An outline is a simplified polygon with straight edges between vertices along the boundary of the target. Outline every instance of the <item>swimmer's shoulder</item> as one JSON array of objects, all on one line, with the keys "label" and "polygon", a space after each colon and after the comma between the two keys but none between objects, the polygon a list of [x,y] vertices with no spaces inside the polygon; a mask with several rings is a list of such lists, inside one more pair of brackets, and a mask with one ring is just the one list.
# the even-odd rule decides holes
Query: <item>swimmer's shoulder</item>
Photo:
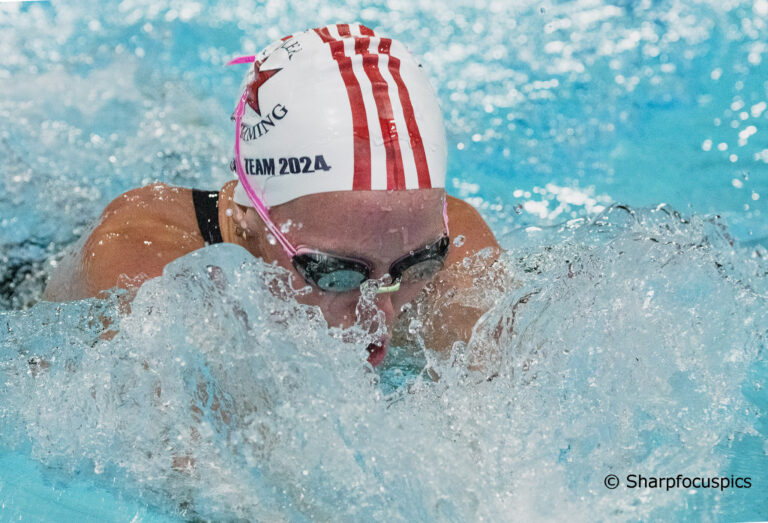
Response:
[{"label": "swimmer's shoulder", "polygon": [[[192,189],[172,186],[162,183],[154,183],[146,186],[130,190],[117,197],[106,206],[94,231],[103,235],[117,232],[140,231],[144,234],[156,235],[161,237],[168,236],[176,240],[188,241],[188,236],[194,236],[201,241],[192,196]],[[156,229],[152,226],[162,226]]]},{"label": "swimmer's shoulder", "polygon": [[[463,296],[470,296],[478,274],[488,274],[501,252],[497,241],[486,222],[473,206],[459,199],[448,196],[447,209],[451,241],[444,269],[432,280],[432,285],[425,289],[422,304],[424,312],[422,336],[427,348],[441,352],[449,352],[456,340],[468,342],[474,326],[485,311],[484,307],[475,305],[475,300],[464,298],[463,301],[444,300],[448,293],[464,292]],[[461,261],[481,251],[485,253],[476,259],[479,265],[469,272]]]},{"label": "swimmer's shoulder", "polygon": [[496,252],[500,251],[499,245],[492,231],[483,218],[473,206],[463,200],[447,195],[447,208],[449,221],[450,235],[453,240],[461,235],[463,241],[453,243],[448,255],[447,264],[457,261],[486,248],[493,248]]},{"label": "swimmer's shoulder", "polygon": [[96,296],[101,290],[140,284],[147,279],[159,276],[167,263],[205,245],[197,224],[191,189],[175,187],[160,183],[153,184],[131,190],[115,198],[104,210],[99,220],[65,268],[52,276],[44,298],[60,301]]}]

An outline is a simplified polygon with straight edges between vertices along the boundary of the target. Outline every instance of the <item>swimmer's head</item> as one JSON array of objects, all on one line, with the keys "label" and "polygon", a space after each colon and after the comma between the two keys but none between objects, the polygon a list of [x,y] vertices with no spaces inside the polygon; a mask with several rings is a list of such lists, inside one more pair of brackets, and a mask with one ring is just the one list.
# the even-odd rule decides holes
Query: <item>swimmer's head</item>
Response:
[{"label": "swimmer's head", "polygon": [[[249,71],[241,87],[241,117],[234,166],[241,181],[235,190],[234,201],[240,205],[252,207],[262,203],[266,209],[306,195],[338,191],[384,191],[444,188],[447,150],[442,116],[435,94],[423,69],[400,42],[379,36],[361,24],[338,24],[291,35],[272,43],[254,57],[248,57],[237,62],[248,62]],[[250,185],[252,192],[244,186],[243,179]]]},{"label": "swimmer's head", "polygon": [[[376,304],[390,328],[401,307],[413,299],[444,260],[449,242],[445,195],[446,141],[440,107],[425,72],[400,42],[378,36],[360,24],[340,24],[289,36],[270,45],[256,56],[233,61],[250,64],[234,115],[236,125],[234,169],[239,179],[233,198],[239,206],[232,218],[247,232],[266,226],[270,234],[247,234],[264,260],[277,262],[316,290],[300,300],[320,307],[330,325],[350,326],[358,315],[359,284],[367,279],[389,279],[376,295]],[[380,362],[386,352],[386,339],[370,346],[372,364]]]}]

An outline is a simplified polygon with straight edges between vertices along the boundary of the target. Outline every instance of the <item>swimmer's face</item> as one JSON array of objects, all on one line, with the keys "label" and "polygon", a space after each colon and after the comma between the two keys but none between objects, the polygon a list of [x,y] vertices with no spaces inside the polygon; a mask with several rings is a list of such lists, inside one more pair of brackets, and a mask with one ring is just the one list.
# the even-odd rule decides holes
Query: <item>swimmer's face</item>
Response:
[{"label": "swimmer's face", "polygon": [[[437,240],[445,231],[443,216],[443,202],[445,195],[444,189],[421,189],[406,191],[344,191],[307,195],[270,209],[270,215],[275,223],[282,228],[293,245],[366,260],[371,267],[371,278],[380,278],[386,275],[392,263],[403,256]],[[356,322],[355,310],[360,296],[360,290],[339,293],[327,292],[312,286],[312,292],[300,298],[303,303],[320,307],[329,326],[349,327]],[[413,300],[429,280],[413,280],[403,283],[398,291],[376,295],[376,305],[385,314],[388,330],[392,327],[403,306]],[[263,242],[264,259],[268,262],[276,261],[294,274],[294,280],[301,286],[305,285],[303,278],[296,272],[290,260],[280,247]],[[264,227],[254,210],[248,209],[246,219],[251,230],[263,231]]]}]

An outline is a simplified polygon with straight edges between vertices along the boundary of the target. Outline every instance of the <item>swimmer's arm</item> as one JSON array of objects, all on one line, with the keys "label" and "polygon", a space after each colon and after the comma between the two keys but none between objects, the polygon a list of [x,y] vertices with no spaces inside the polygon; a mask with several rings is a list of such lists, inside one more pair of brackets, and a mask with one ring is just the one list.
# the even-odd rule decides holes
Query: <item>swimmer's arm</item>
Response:
[{"label": "swimmer's arm", "polygon": [[[452,197],[448,197],[448,207],[450,234],[452,241],[444,268],[431,283],[425,296],[425,302],[428,313],[424,320],[423,338],[427,348],[448,354],[456,341],[468,342],[475,324],[486,311],[488,307],[479,300],[472,299],[472,290],[478,274],[487,276],[489,272],[495,270],[494,264],[502,251],[496,239],[488,226],[476,210],[466,202]],[[462,262],[466,257],[473,257],[474,266],[471,271],[463,267]],[[454,241],[459,236],[463,237],[463,243]]]},{"label": "swimmer's arm", "polygon": [[95,227],[60,264],[52,275],[42,298],[51,301],[67,301],[98,296],[103,291],[114,288],[136,288],[145,281],[160,275],[166,264],[183,255],[204,246],[204,242],[198,231],[189,190],[155,184],[125,193],[109,204]]}]

